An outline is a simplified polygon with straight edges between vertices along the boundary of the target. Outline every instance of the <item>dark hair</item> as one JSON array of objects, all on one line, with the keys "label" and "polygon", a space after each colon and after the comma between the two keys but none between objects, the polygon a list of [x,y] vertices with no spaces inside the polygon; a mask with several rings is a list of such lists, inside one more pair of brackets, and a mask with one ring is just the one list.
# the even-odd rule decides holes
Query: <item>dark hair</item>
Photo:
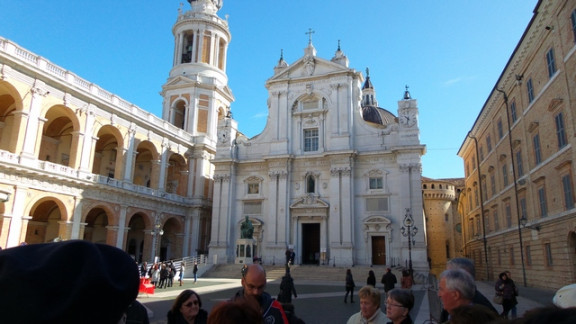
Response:
[{"label": "dark hair", "polygon": [[454,308],[451,315],[450,324],[475,324],[498,323],[499,318],[498,315],[488,308],[482,305],[475,304],[473,305],[465,305]]},{"label": "dark hair", "polygon": [[242,297],[234,300],[220,303],[213,308],[208,317],[207,324],[242,324],[246,323],[263,324],[264,322],[257,302],[254,298],[248,297]]},{"label": "dark hair", "polygon": [[183,303],[188,300],[191,296],[195,295],[197,297],[198,301],[199,308],[201,308],[202,304],[200,296],[195,291],[188,289],[186,289],[179,294],[175,300],[170,311],[174,314],[180,313],[180,309]]},{"label": "dark hair", "polygon": [[411,290],[407,289],[404,289],[396,288],[389,291],[388,292],[388,297],[395,301],[399,303],[410,311],[413,308],[414,304],[414,296]]}]

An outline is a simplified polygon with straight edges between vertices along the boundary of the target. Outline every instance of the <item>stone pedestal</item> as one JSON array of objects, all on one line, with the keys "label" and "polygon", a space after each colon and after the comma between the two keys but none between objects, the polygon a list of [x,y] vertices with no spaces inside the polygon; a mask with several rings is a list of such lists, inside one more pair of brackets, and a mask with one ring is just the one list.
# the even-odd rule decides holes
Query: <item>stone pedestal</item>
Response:
[{"label": "stone pedestal", "polygon": [[236,251],[235,264],[253,264],[254,248],[254,239],[238,239],[236,242]]}]

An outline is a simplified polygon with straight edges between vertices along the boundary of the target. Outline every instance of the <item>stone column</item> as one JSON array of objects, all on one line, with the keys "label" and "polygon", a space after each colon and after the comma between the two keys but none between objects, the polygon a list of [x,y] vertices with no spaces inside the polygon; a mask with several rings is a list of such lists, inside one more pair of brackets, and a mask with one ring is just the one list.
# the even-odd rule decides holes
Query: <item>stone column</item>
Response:
[{"label": "stone column", "polygon": [[184,232],[183,243],[182,256],[189,256],[190,247],[191,243],[190,244],[191,238],[191,218],[193,217],[192,212],[194,211],[189,209],[186,216],[185,217]]},{"label": "stone column", "polygon": [[10,230],[8,234],[8,239],[6,244],[6,248],[18,246],[25,237],[26,233],[26,228],[23,224],[25,219],[30,218],[24,215],[24,209],[27,192],[28,188],[20,186],[15,189],[13,200],[12,209],[12,220],[10,226]]},{"label": "stone column", "polygon": [[80,165],[81,156],[83,149],[81,143],[83,142],[84,134],[78,131],[74,131],[71,133],[72,137],[70,148],[70,154],[68,166],[69,167],[77,170]]},{"label": "stone column", "polygon": [[40,115],[43,98],[47,96],[48,92],[42,88],[44,84],[36,80],[35,87],[29,90],[32,96],[29,110],[28,121],[25,132],[24,144],[22,148],[21,157],[21,164],[30,165],[36,163],[36,156],[40,148],[41,139],[44,119]]},{"label": "stone column", "polygon": [[158,190],[165,191],[166,178],[167,166],[167,162],[169,151],[169,145],[167,142],[163,142],[161,148],[161,155],[160,166],[158,182],[158,187],[157,185]]},{"label": "stone column", "polygon": [[84,139],[81,151],[80,166],[79,171],[86,173],[91,173],[91,166],[93,162],[93,153],[95,149],[95,145],[98,139],[98,138],[92,135],[93,131],[94,119],[94,114],[90,108],[87,112],[85,127]]},{"label": "stone column", "polygon": [[132,125],[127,134],[127,138],[125,144],[128,147],[123,148],[124,152],[124,158],[125,162],[124,169],[124,181],[128,182],[132,182],[132,176],[135,158],[137,153],[134,148],[135,142],[134,144],[135,139],[134,137],[135,133],[135,129]]},{"label": "stone column", "polygon": [[115,247],[122,249],[125,247],[123,245],[124,241],[124,237],[128,229],[125,224],[126,222],[127,210],[128,206],[124,205],[120,205],[120,213],[118,219],[118,233]]},{"label": "stone column", "polygon": [[72,218],[72,224],[70,236],[70,239],[83,239],[83,236],[80,236],[80,230],[82,218],[82,204],[83,206],[82,200],[77,197],[74,197],[74,206]]}]

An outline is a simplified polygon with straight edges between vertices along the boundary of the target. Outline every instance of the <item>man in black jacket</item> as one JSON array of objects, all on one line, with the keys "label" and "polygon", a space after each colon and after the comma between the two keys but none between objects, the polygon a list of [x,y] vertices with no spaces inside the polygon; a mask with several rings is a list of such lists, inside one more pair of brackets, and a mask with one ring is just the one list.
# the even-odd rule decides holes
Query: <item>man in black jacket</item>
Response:
[{"label": "man in black jacket", "polygon": [[386,272],[383,276],[380,282],[384,285],[384,289],[386,293],[390,290],[394,289],[396,282],[397,284],[397,279],[395,275],[392,273],[390,268],[387,268]]}]

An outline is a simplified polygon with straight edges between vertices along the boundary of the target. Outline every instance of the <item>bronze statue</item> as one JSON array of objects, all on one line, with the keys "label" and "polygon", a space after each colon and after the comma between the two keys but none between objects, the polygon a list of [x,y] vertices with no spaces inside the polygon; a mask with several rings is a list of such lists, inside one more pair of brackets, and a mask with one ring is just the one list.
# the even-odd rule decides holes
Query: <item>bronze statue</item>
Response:
[{"label": "bronze statue", "polygon": [[251,221],[250,221],[248,215],[247,217],[246,215],[245,220],[241,225],[241,238],[244,239],[251,239],[253,238],[253,234],[254,228]]}]

